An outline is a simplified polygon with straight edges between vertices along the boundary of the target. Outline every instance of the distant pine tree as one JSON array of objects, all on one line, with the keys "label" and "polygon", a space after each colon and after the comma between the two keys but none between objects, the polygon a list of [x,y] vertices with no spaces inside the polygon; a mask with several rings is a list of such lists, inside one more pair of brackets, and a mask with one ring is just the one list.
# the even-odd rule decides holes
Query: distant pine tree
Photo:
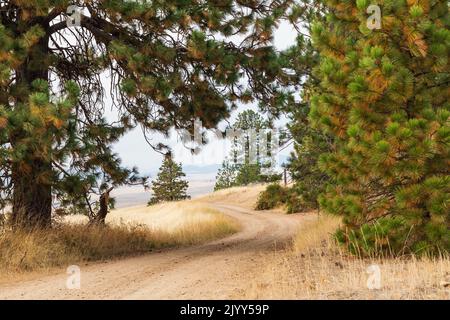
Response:
[{"label": "distant pine tree", "polygon": [[166,156],[160,169],[156,181],[152,182],[152,187],[153,195],[147,205],[152,205],[158,203],[166,201],[178,201],[190,198],[186,192],[189,185],[187,181],[182,178],[185,177],[185,173],[183,173],[181,164],[174,162],[171,156]]},{"label": "distant pine tree", "polygon": [[[272,160],[269,154],[263,152],[264,148],[262,146],[261,136],[267,134],[267,130],[272,127],[271,121],[266,120],[253,110],[245,110],[239,114],[232,128],[236,130],[241,130],[241,136],[234,139],[229,158],[222,163],[222,167],[218,172],[216,179],[215,190],[217,190],[260,182],[265,182],[269,180],[273,180],[276,174],[269,170]],[[251,130],[255,135],[253,138]],[[266,171],[264,175],[262,171]]]},{"label": "distant pine tree", "polygon": [[[272,127],[271,123],[253,110],[245,110],[239,114],[232,128],[236,130],[241,130],[241,136],[235,139],[231,153],[234,161],[238,163],[246,165],[251,164],[255,164],[262,165],[268,163],[272,160],[267,155],[262,152],[262,145],[261,136],[266,133],[267,129]],[[252,132],[253,130],[254,137],[252,137]]]},{"label": "distant pine tree", "polygon": [[218,170],[218,173],[216,177],[216,181],[214,189],[215,191],[232,187],[236,185],[236,178],[237,172],[236,165],[231,163],[230,162],[229,160],[225,160],[222,164],[222,168]]},{"label": "distant pine tree", "polygon": [[254,183],[263,182],[263,178],[261,170],[262,169],[260,164],[256,163],[255,164],[249,163],[244,164],[239,166],[239,170],[236,177],[236,184],[239,186],[245,186]]}]

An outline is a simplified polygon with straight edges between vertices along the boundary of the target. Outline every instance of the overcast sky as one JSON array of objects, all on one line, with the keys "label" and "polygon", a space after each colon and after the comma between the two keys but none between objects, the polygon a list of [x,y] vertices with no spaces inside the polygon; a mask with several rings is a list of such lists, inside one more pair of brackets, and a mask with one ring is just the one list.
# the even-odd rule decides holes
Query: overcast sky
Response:
[{"label": "overcast sky", "polygon": [[[162,158],[161,154],[154,151],[146,142],[140,130],[136,129],[124,136],[114,147],[114,151],[118,153],[122,159],[124,165],[128,167],[137,166],[139,170],[142,174],[146,174],[156,172],[161,164]],[[219,164],[223,161],[224,155],[224,142],[214,141],[204,147],[199,155],[193,156],[178,140],[177,135],[173,134],[168,140],[156,133],[151,137],[154,144],[161,142],[168,144],[174,151],[175,161],[182,162],[183,166],[190,165],[204,165]],[[278,49],[282,50],[294,44],[297,33],[289,24],[283,23],[277,31],[275,35],[275,44]],[[256,104],[251,105],[242,105],[232,113],[231,121],[235,118],[238,113],[249,108],[257,111]],[[288,155],[291,149],[287,149],[280,153],[282,155]]]}]

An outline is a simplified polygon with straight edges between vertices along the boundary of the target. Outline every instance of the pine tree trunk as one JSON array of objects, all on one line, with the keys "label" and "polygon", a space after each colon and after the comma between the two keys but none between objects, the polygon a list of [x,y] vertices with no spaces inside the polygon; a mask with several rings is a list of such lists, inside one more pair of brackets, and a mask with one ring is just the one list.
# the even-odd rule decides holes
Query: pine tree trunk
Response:
[{"label": "pine tree trunk", "polygon": [[[12,169],[13,195],[12,222],[14,228],[43,228],[51,226],[52,200],[52,191],[50,179],[52,172],[51,159],[40,157],[33,154],[26,154],[24,160],[27,166],[26,170],[20,163],[13,164]],[[30,89],[34,80],[41,79],[48,81],[48,67],[43,59],[47,58],[48,50],[48,37],[44,37],[35,47],[26,62],[16,70],[17,76],[17,82]],[[19,129],[12,139],[11,143],[13,147],[17,146],[25,133]],[[24,104],[28,104],[28,96],[23,96],[18,102]],[[50,150],[52,146],[40,146],[43,151]]]},{"label": "pine tree trunk", "polygon": [[39,181],[43,175],[48,174],[48,171],[52,169],[50,164],[36,158],[31,166],[28,174],[23,172],[20,168],[13,168],[13,181],[14,187],[13,200],[12,223],[15,228],[43,228],[51,226],[52,199],[51,185]]}]

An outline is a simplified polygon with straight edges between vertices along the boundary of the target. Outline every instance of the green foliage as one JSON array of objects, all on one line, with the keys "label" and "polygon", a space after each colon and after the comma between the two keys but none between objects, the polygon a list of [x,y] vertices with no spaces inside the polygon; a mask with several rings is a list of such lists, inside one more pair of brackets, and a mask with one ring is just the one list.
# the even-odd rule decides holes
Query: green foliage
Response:
[{"label": "green foliage", "polygon": [[392,254],[448,252],[450,248],[449,173],[449,119],[450,99],[448,87],[450,76],[449,59],[450,41],[448,1],[388,1],[382,5],[382,30],[368,30],[366,26],[367,17],[365,10],[369,1],[359,1],[342,4],[335,1],[324,1],[327,13],[325,21],[318,21],[313,28],[313,43],[320,55],[320,63],[313,73],[320,81],[320,87],[311,99],[310,119],[322,133],[333,137],[335,148],[320,156],[319,167],[332,179],[319,201],[323,210],[343,217],[344,227],[338,234],[338,239],[357,254],[388,253]]},{"label": "green foliage", "polygon": [[276,184],[271,184],[259,195],[256,206],[256,210],[267,210],[275,208],[285,203],[288,195],[288,190],[279,184],[275,183]]},{"label": "green foliage", "polygon": [[[112,145],[133,128],[141,127],[148,136],[155,132],[168,133],[171,128],[191,129],[194,118],[200,119],[205,127],[212,128],[229,115],[237,103],[258,100],[266,105],[283,104],[285,75],[281,58],[271,43],[273,31],[288,8],[289,1],[277,1],[268,6],[260,6],[240,1],[99,1],[94,4],[83,1],[78,4],[84,6],[81,26],[68,30],[66,9],[70,2],[58,0],[32,1],[2,1],[0,19],[0,208],[11,205],[15,214],[32,226],[50,223],[52,198],[65,207],[92,214],[98,204],[97,197],[113,187],[125,184],[136,184],[139,178],[135,169],[124,168],[118,156],[112,150]],[[113,120],[105,118],[105,107],[111,108],[118,118]],[[103,81],[105,75],[110,75],[112,100]],[[230,40],[231,35],[235,39],[246,38],[241,44]],[[160,151],[166,149],[166,145],[159,144],[154,147]],[[112,105],[105,106],[103,101],[112,101]],[[72,36],[66,41],[69,32]]]},{"label": "green foliage", "polygon": [[329,152],[332,148],[332,138],[310,127],[308,122],[304,122],[298,121],[293,123],[290,128],[291,132],[296,140],[294,151],[287,166],[294,184],[290,191],[290,196],[287,202],[287,209],[289,213],[306,211],[307,210],[319,208],[318,199],[319,195],[324,192],[326,186],[330,180],[329,176],[320,169],[319,160],[322,154]]},{"label": "green foliage", "polygon": [[289,190],[289,196],[286,200],[286,207],[287,213],[294,213],[303,212],[314,209],[318,209],[318,198],[319,194],[323,191],[323,184],[318,185],[321,188],[314,188],[314,184],[318,184],[317,181],[310,177],[304,179],[307,181],[296,181],[293,186]]},{"label": "green foliage", "polygon": [[[230,154],[230,160],[228,159],[223,162],[222,167],[219,171],[216,178],[215,190],[218,190],[235,186],[242,186],[262,182],[272,182],[280,180],[281,176],[269,170],[273,160],[270,153],[266,154],[263,153],[260,138],[271,126],[269,121],[265,120],[262,116],[252,110],[245,110],[239,114],[232,128],[241,134],[240,137],[236,137],[232,142],[232,148]],[[271,137],[269,133],[268,140],[269,144]],[[251,137],[253,131],[256,137]],[[252,148],[255,152],[250,152]]]},{"label": "green foliage", "polygon": [[152,189],[153,193],[152,197],[148,203],[148,205],[153,205],[161,202],[170,201],[178,201],[190,198],[186,193],[189,185],[183,178],[185,175],[182,170],[181,164],[174,162],[171,156],[166,156],[158,173],[156,180],[152,182]]},{"label": "green foliage", "polygon": [[216,183],[215,181],[214,191],[218,191],[218,190],[230,188],[234,186],[236,186],[236,176],[237,172],[236,165],[232,164],[227,160],[226,160],[222,163],[222,167],[220,168],[216,177]]},{"label": "green foliage", "polygon": [[259,182],[263,179],[261,175],[261,166],[258,164],[244,164],[238,166],[238,170],[235,181],[237,186],[243,186]]},{"label": "green foliage", "polygon": [[320,192],[314,189],[309,185],[302,182],[297,182],[291,187],[283,187],[277,183],[271,184],[259,195],[256,207],[256,210],[268,210],[284,204],[287,213],[289,214],[303,212],[318,208],[318,196]]}]

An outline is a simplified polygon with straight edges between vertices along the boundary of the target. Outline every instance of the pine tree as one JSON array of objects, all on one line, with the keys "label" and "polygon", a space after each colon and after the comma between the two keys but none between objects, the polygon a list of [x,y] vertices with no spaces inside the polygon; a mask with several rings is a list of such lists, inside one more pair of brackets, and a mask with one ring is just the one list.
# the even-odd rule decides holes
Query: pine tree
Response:
[{"label": "pine tree", "polygon": [[272,160],[266,154],[263,154],[263,149],[261,145],[262,141],[261,140],[262,135],[266,134],[268,129],[270,129],[271,125],[269,121],[265,120],[261,115],[252,110],[245,110],[238,114],[238,116],[232,127],[232,128],[241,132],[240,136],[234,139],[231,152],[234,162],[245,165],[253,164],[264,165]]},{"label": "pine tree", "polygon": [[[312,71],[319,61],[319,54],[313,47],[310,38],[300,35],[295,46],[287,50],[284,54],[291,57],[292,64],[295,68],[297,75],[303,75],[300,84],[302,88],[300,101],[288,106],[286,113],[289,117],[288,129],[292,140],[294,141],[294,150],[291,155],[286,166],[294,183],[291,189],[289,190],[287,199],[285,200],[288,213],[299,212],[312,209],[316,209],[319,207],[318,200],[319,195],[325,190],[325,186],[329,182],[329,178],[319,167],[318,162],[319,158],[322,154],[331,150],[333,140],[331,136],[323,133],[313,127],[309,118],[311,96],[321,89],[318,87],[319,81]],[[310,28],[312,21],[322,17],[317,13],[321,11],[317,7],[313,15],[311,12],[308,16],[308,28]],[[311,29],[307,29],[309,34]],[[296,57],[301,55],[301,59]]]},{"label": "pine tree", "polygon": [[318,23],[313,26],[314,43],[320,54],[320,65],[315,72],[321,83],[321,92],[312,98],[311,119],[326,133],[335,137],[334,151],[320,157],[320,166],[333,180],[320,200],[321,206],[328,212],[342,216],[345,225],[337,235],[339,240],[349,246],[354,252],[369,254],[379,250],[395,254],[409,252],[417,253],[445,251],[450,250],[450,198],[449,155],[450,75],[449,62],[450,36],[449,1],[407,0],[391,0],[379,1],[382,14],[381,29],[370,30],[367,25],[367,7],[372,3],[368,0],[340,1],[324,1],[327,8],[326,22]]},{"label": "pine tree", "polygon": [[262,181],[262,177],[261,166],[259,163],[254,164],[248,163],[250,164],[244,164],[240,166],[236,177],[236,185],[243,186],[245,186],[253,183],[257,183]]},{"label": "pine tree", "polygon": [[227,159],[225,159],[222,164],[222,166],[218,171],[214,188],[214,192],[222,189],[231,188],[231,187],[236,186],[236,178],[237,172],[236,165],[232,163]]},{"label": "pine tree", "polygon": [[148,204],[151,205],[168,201],[178,201],[190,198],[186,193],[187,189],[189,185],[187,181],[184,180],[185,174],[182,170],[182,166],[174,161],[171,156],[166,156],[159,170],[156,180],[152,184],[153,195]]},{"label": "pine tree", "polygon": [[[294,133],[295,145],[287,166],[294,184],[289,194],[291,196],[287,200],[288,213],[299,212],[319,208],[318,198],[320,194],[324,192],[327,185],[330,179],[329,176],[320,169],[318,161],[321,155],[331,150],[332,143],[332,139],[307,125],[308,126],[302,127],[301,133],[291,127],[291,132]],[[298,122],[293,125],[298,128]]]},{"label": "pine tree", "polygon": [[[277,53],[271,44],[273,31],[282,17],[291,1],[270,1],[264,6],[244,1],[130,1],[126,0],[76,1],[82,11],[73,13],[68,7],[73,3],[67,0],[24,1],[0,0],[0,208],[12,204],[13,222],[18,226],[38,227],[51,225],[52,197],[59,203],[94,215],[98,197],[113,187],[136,179],[136,172],[122,167],[119,157],[111,151],[111,145],[131,129],[140,126],[147,136],[155,131],[166,133],[173,127],[190,130],[193,119],[199,118],[205,127],[212,128],[240,101],[248,102],[257,99],[266,105],[278,104],[283,94],[279,85],[285,77]],[[107,93],[102,79],[107,77],[111,80],[112,105],[104,106]],[[105,119],[105,107],[114,109],[118,119]],[[244,39],[241,43],[233,43],[229,37],[242,35]],[[249,83],[248,87],[241,83],[244,76]]]},{"label": "pine tree", "polygon": [[[270,169],[273,160],[270,153],[270,145],[271,134],[267,131],[271,128],[271,123],[253,110],[246,110],[239,113],[231,128],[235,130],[238,136],[233,139],[229,158],[222,163],[222,167],[219,171],[216,178],[215,190],[218,190],[235,186],[241,186],[272,179],[274,175],[269,172],[263,173],[263,169]],[[261,144],[265,142],[269,145],[264,149]],[[262,141],[261,137],[265,134],[267,138]]]},{"label": "pine tree", "polygon": [[321,154],[330,151],[332,146],[332,137],[323,133],[313,127],[308,116],[310,109],[311,96],[320,91],[319,80],[312,71],[319,61],[319,52],[313,47],[311,39],[311,28],[314,21],[324,21],[324,7],[321,1],[303,1],[296,4],[291,11],[289,19],[298,32],[296,43],[282,52],[282,59],[292,75],[289,85],[295,88],[297,99],[290,95],[281,108],[273,110],[269,107],[269,111],[274,115],[284,114],[288,119],[286,135],[283,139],[283,144],[288,144],[290,139],[295,147],[286,165],[293,183],[293,187],[285,188],[269,186],[265,193],[261,194],[261,200],[270,199],[279,190],[282,194],[282,201],[286,206],[288,214],[318,208],[318,196],[324,191],[329,178],[318,166],[318,161]]}]

